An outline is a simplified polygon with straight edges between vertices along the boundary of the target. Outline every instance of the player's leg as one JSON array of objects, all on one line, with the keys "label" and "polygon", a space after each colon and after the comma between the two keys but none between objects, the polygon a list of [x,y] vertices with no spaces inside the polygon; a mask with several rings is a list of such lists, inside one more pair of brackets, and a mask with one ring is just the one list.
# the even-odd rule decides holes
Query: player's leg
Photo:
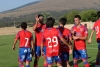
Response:
[{"label": "player's leg", "polygon": [[44,62],[44,67],[48,67],[46,60],[46,46],[43,47],[44,56],[43,54]]},{"label": "player's leg", "polygon": [[73,67],[78,67],[78,63],[77,62],[79,58],[79,55],[78,50],[73,50]]},{"label": "player's leg", "polygon": [[94,67],[96,67],[100,66],[100,43],[98,41],[98,51],[96,59],[96,66]]},{"label": "player's leg", "polygon": [[53,59],[57,64],[58,67],[62,67],[62,62],[60,56],[54,56]]},{"label": "player's leg", "polygon": [[69,60],[69,55],[70,57],[69,52],[65,53],[66,55],[65,54],[66,61],[65,59],[67,66],[65,67],[70,67]]},{"label": "player's leg", "polygon": [[34,66],[32,67],[38,67],[38,62],[39,58],[41,55],[41,53],[40,46],[35,46],[35,55]]},{"label": "player's leg", "polygon": [[19,63],[19,67],[24,67],[24,64],[20,62]]},{"label": "player's leg", "polygon": [[46,57],[46,61],[48,65],[48,67],[52,67],[53,61],[53,57]]},{"label": "player's leg", "polygon": [[26,56],[27,50],[24,48],[20,48],[19,51],[19,55],[18,59],[19,63],[19,67],[24,67],[23,62],[24,64]]},{"label": "player's leg", "polygon": [[30,67],[30,61],[26,61],[26,67]]},{"label": "player's leg", "polygon": [[30,48],[27,48],[26,60],[26,67],[30,67],[30,63],[32,60],[32,53]]},{"label": "player's leg", "polygon": [[71,67],[68,61],[67,63],[66,61],[67,65],[66,67]]},{"label": "player's leg", "polygon": [[69,60],[69,53],[67,52],[62,52],[61,54],[62,66],[65,67],[70,67]]},{"label": "player's leg", "polygon": [[87,52],[84,48],[83,50],[79,50],[81,56],[80,56],[83,62],[85,67],[90,67],[90,66],[87,59],[88,57]]}]

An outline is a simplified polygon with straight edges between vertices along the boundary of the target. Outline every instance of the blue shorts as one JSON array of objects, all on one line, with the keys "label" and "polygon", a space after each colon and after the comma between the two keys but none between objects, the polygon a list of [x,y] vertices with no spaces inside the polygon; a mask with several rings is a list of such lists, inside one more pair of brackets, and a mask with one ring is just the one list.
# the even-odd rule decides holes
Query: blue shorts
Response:
[{"label": "blue shorts", "polygon": [[[35,56],[40,57],[41,55],[41,47],[39,46],[35,46]],[[46,55],[46,46],[44,46],[43,49],[44,54]]]},{"label": "blue shorts", "polygon": [[32,61],[32,54],[30,53],[32,53],[30,48],[20,48],[19,51],[19,56],[18,60],[19,62]]},{"label": "blue shorts", "polygon": [[87,53],[87,51],[83,49],[84,50],[73,50],[73,58],[75,59],[79,59],[79,58],[83,59],[87,59],[88,58]]},{"label": "blue shorts", "polygon": [[61,63],[61,60],[59,56],[55,56],[51,57],[46,57],[47,64],[52,64],[54,62],[58,63],[56,62],[60,63]]},{"label": "blue shorts", "polygon": [[46,46],[44,46],[43,49],[44,55],[46,55]]},{"label": "blue shorts", "polygon": [[69,52],[62,52],[60,56],[62,61],[69,61]]}]

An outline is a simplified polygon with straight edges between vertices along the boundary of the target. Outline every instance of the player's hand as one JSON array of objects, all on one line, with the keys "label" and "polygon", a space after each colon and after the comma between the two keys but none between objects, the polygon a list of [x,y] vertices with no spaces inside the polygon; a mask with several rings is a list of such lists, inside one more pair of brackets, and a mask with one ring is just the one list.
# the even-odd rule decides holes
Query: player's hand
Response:
[{"label": "player's hand", "polygon": [[92,43],[91,42],[91,37],[88,41],[88,44]]},{"label": "player's hand", "polygon": [[73,54],[72,53],[72,46],[70,44],[69,48],[70,50],[69,51],[69,55]]},{"label": "player's hand", "polygon": [[72,35],[74,35],[74,31],[71,31]]},{"label": "player's hand", "polygon": [[44,56],[44,52],[41,52],[41,56]]},{"label": "player's hand", "polygon": [[75,40],[79,39],[79,37],[75,36],[73,36],[74,41]]},{"label": "player's hand", "polygon": [[72,49],[69,50],[69,55],[73,54],[72,53]]},{"label": "player's hand", "polygon": [[16,47],[13,45],[12,50],[15,50]]},{"label": "player's hand", "polygon": [[38,15],[35,16],[36,22],[40,22],[39,21]]}]

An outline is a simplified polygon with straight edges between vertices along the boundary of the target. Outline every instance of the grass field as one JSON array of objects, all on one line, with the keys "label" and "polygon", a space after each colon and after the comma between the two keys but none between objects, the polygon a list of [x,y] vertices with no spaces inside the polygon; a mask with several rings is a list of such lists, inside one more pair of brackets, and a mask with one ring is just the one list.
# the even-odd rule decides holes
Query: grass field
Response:
[{"label": "grass field", "polygon": [[[5,36],[0,36],[0,67],[18,67],[18,61],[17,63],[18,55],[18,43],[16,46],[16,50],[14,51],[12,51],[11,47],[12,49],[13,40],[15,36],[16,35],[3,35]],[[95,35],[92,40],[92,43],[91,44],[87,44],[87,48],[88,56],[89,57],[88,60],[89,62],[91,67],[96,67],[94,66],[95,64],[95,59],[97,52],[97,45]],[[39,63],[39,67],[43,67],[43,60],[44,59],[40,58]],[[83,67],[83,64],[81,60],[79,62],[79,67]],[[72,56],[70,56],[70,63],[72,67],[72,62],[73,64],[72,60]],[[31,67],[33,67],[33,61],[31,64]],[[90,31],[89,29],[89,33],[90,35]],[[33,59],[34,61],[34,58]]]}]

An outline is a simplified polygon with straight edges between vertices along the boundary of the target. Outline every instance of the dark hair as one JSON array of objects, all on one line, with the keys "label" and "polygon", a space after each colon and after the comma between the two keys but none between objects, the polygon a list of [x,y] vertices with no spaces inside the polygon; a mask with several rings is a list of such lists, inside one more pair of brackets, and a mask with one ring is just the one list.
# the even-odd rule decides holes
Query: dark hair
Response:
[{"label": "dark hair", "polygon": [[26,22],[22,22],[21,24],[21,28],[25,30],[26,30],[27,26],[27,23]]},{"label": "dark hair", "polygon": [[55,19],[51,17],[47,19],[46,24],[47,29],[48,28],[52,28],[54,26],[55,20]]},{"label": "dark hair", "polygon": [[65,25],[67,21],[67,19],[66,18],[62,18],[58,21],[62,24]]},{"label": "dark hair", "polygon": [[81,20],[81,16],[80,15],[77,15],[73,18],[79,18],[77,19]]},{"label": "dark hair", "polygon": [[41,17],[45,17],[41,14],[38,14],[38,18]]},{"label": "dark hair", "polygon": [[98,11],[97,14],[98,18],[100,18],[100,11]]}]

